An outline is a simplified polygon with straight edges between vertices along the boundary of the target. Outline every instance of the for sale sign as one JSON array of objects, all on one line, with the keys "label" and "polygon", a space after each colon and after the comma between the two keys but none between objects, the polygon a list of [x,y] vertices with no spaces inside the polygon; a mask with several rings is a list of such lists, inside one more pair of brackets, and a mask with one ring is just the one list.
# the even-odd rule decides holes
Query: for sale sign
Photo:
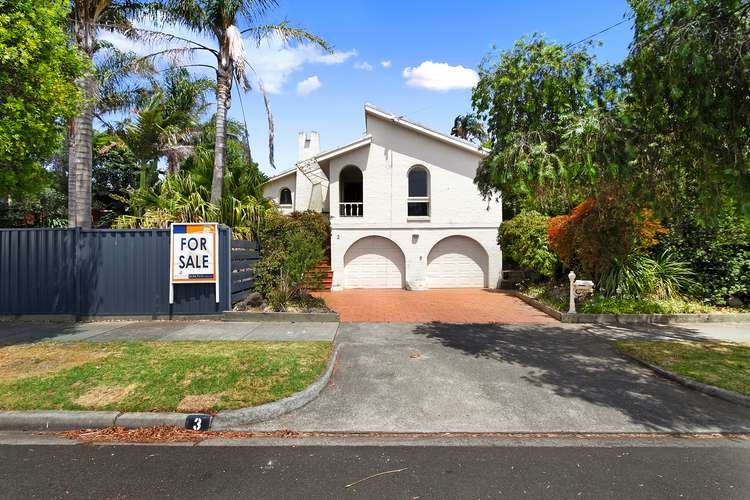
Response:
[{"label": "for sale sign", "polygon": [[[219,302],[218,271],[218,225],[214,223],[173,223],[171,227],[170,262],[170,285],[189,283],[216,283],[216,301]],[[170,303],[173,303],[173,293],[170,293]]]}]

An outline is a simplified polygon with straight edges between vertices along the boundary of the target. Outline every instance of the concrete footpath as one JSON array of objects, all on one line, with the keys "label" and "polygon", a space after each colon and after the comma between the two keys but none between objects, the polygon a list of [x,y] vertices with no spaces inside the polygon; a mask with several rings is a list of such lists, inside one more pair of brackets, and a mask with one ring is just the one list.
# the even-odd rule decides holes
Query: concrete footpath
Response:
[{"label": "concrete footpath", "polygon": [[106,342],[113,341],[298,341],[333,341],[339,323],[241,322],[209,321],[141,321],[135,322],[114,321],[108,322],[73,323],[0,322],[0,346],[20,344],[45,340]]}]

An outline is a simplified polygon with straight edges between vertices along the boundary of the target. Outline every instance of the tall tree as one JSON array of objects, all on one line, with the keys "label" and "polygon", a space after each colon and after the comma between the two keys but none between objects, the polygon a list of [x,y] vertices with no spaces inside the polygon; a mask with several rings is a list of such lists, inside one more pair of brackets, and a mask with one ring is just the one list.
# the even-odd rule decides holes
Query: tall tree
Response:
[{"label": "tall tree", "polygon": [[[244,90],[249,90],[250,86],[246,71],[246,66],[252,68],[252,62],[247,60],[242,35],[245,34],[259,41],[271,35],[275,35],[286,41],[310,42],[330,52],[330,46],[322,39],[304,30],[290,26],[286,23],[266,25],[259,24],[259,20],[272,8],[277,6],[276,0],[168,0],[167,20],[180,23],[196,33],[215,37],[219,49],[214,49],[194,42],[186,51],[208,51],[216,57],[216,132],[213,175],[211,189],[211,203],[219,205],[222,195],[225,158],[226,116],[229,106],[233,82],[240,84]],[[269,140],[270,160],[273,165],[273,127],[267,97],[261,86],[269,119]],[[238,23],[248,27],[240,30]]]},{"label": "tall tree", "polygon": [[73,115],[80,100],[74,80],[84,71],[84,62],[67,42],[65,23],[69,8],[66,0],[0,0],[0,197],[22,197],[40,190],[50,180],[44,166],[63,144],[64,122]]},{"label": "tall tree", "polygon": [[171,68],[165,72],[162,81],[153,80],[150,90],[141,94],[134,107],[133,116],[118,124],[118,134],[148,169],[155,173],[160,159],[166,157],[169,173],[175,173],[179,168],[180,163],[193,153],[202,133],[201,119],[209,105],[205,94],[214,87],[212,80],[201,78],[192,78],[186,68],[175,69]]},{"label": "tall tree", "polygon": [[97,35],[100,29],[133,34],[131,19],[146,13],[152,13],[159,9],[159,1],[145,2],[135,0],[71,0],[70,25],[74,42],[92,69],[78,79],[77,83],[84,100],[76,116],[72,119],[69,129],[68,205],[69,226],[91,227],[91,187],[92,165],[93,123],[99,94],[96,73],[93,69],[93,59],[95,52],[101,48]]},{"label": "tall tree", "polygon": [[480,67],[480,79],[472,94],[473,111],[486,122],[490,154],[480,165],[475,180],[482,194],[488,197],[502,195],[506,206],[513,211],[523,207],[548,212],[566,212],[573,207],[610,162],[599,145],[600,137],[594,137],[598,130],[597,124],[608,119],[616,94],[615,75],[610,68],[598,65],[584,47],[566,47],[535,36],[517,41],[512,49],[486,56]]},{"label": "tall tree", "polygon": [[634,14],[634,36],[625,65],[630,77],[626,112],[635,132],[632,163],[642,174],[641,189],[668,206],[676,199],[675,188],[684,190],[694,183],[702,205],[708,209],[720,207],[715,201],[725,192],[729,192],[750,213],[750,67],[750,3],[746,0],[629,0]]}]

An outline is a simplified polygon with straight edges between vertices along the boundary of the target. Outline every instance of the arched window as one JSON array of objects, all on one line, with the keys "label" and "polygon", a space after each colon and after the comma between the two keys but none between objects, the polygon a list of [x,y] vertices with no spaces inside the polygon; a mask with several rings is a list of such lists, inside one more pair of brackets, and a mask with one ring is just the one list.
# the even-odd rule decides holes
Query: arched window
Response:
[{"label": "arched window", "polygon": [[408,189],[407,214],[409,218],[428,218],[430,215],[430,202],[429,173],[426,168],[419,166],[415,166],[408,171]]},{"label": "arched window", "polygon": [[363,178],[362,171],[354,165],[350,165],[343,168],[339,175],[339,215],[342,217],[363,217]]},{"label": "arched window", "polygon": [[290,189],[286,188],[283,188],[280,192],[279,200],[279,204],[283,206],[291,206],[292,204],[292,195]]}]

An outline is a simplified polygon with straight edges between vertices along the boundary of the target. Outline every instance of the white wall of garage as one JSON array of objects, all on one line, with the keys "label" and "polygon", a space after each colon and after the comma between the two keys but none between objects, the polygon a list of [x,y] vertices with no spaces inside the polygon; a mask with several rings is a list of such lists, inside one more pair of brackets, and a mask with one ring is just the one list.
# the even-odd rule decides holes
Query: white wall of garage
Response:
[{"label": "white wall of garage", "polygon": [[[373,245],[370,236],[380,236],[393,242],[402,252],[405,264],[404,275],[404,287],[413,290],[421,290],[430,288],[477,287],[496,288],[499,284],[501,269],[501,252],[496,240],[497,228],[476,228],[462,227],[439,228],[423,227],[419,228],[401,228],[373,230],[362,228],[332,229],[332,267],[334,271],[333,289],[358,288],[379,288],[381,286],[355,285],[347,279],[346,267],[351,261],[353,255],[359,256],[366,248],[371,247],[370,253],[379,253],[381,244]],[[476,264],[452,256],[456,249],[463,249],[465,254],[476,260],[484,258],[486,272],[481,284],[476,278]],[[432,253],[434,258],[438,254],[438,268],[433,268],[433,272],[439,269],[447,276],[451,275],[452,279],[441,280],[430,277],[429,268],[430,253],[437,245],[437,251]],[[477,244],[469,244],[457,236],[468,238]],[[462,268],[458,267],[462,262],[471,266]],[[355,250],[347,255],[350,248]],[[445,252],[446,245],[449,251]],[[447,264],[453,264],[452,268]]]}]

